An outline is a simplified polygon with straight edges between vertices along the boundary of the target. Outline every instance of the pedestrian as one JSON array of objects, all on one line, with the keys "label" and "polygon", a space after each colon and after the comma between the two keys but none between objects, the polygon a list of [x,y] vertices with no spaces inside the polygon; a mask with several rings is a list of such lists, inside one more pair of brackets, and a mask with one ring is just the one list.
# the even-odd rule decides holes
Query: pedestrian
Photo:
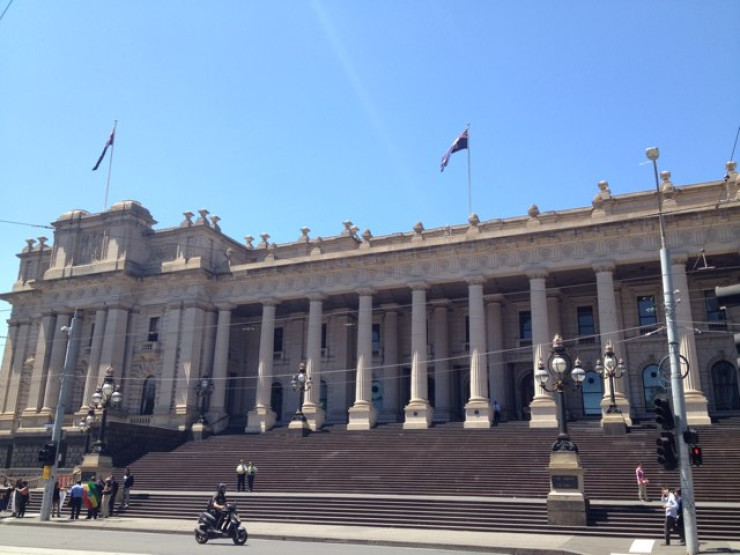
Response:
[{"label": "pedestrian", "polygon": [[[672,532],[677,532],[681,538],[681,535],[677,523],[678,507],[678,503],[673,491],[670,489],[666,488],[662,490],[661,502],[663,505],[665,510],[664,533],[664,542],[660,544],[663,546],[669,546]],[[684,543],[683,538],[680,539],[682,544]]]},{"label": "pedestrian", "polygon": [[129,507],[130,497],[130,491],[134,484],[134,477],[129,468],[126,468],[123,478],[123,508],[126,509]]},{"label": "pedestrian", "polygon": [[59,481],[55,481],[52,499],[51,516],[60,517],[60,509],[61,493]]},{"label": "pedestrian", "polygon": [[87,514],[86,519],[97,519],[99,513],[100,497],[101,489],[99,489],[98,484],[94,478],[91,478],[84,487],[85,495],[85,502],[87,509]]},{"label": "pedestrian", "polygon": [[16,487],[17,503],[16,516],[19,518],[23,518],[25,515],[26,507],[30,499],[30,493],[27,480],[20,482],[20,488]]},{"label": "pedestrian", "polygon": [[640,461],[635,469],[636,479],[638,487],[638,497],[640,501],[648,502],[647,487],[649,481],[646,476],[643,467]]},{"label": "pedestrian", "polygon": [[6,477],[3,480],[2,486],[0,486],[0,512],[7,510],[10,502],[10,494],[12,489]]},{"label": "pedestrian", "polygon": [[257,467],[250,461],[248,464],[246,471],[247,479],[247,483],[248,491],[252,493],[254,486],[254,482],[255,476],[257,472]]},{"label": "pedestrian", "polygon": [[116,499],[119,489],[119,484],[116,479],[114,475],[111,475],[110,480],[110,496],[108,501],[107,512],[107,517],[113,516],[115,508]]},{"label": "pedestrian", "polygon": [[70,519],[79,519],[84,495],[84,489],[81,480],[78,480],[70,489],[69,493],[70,503],[69,501],[70,509]]},{"label": "pedestrian", "polygon": [[237,483],[237,492],[245,491],[245,479],[247,468],[245,464],[243,458],[236,467]]},{"label": "pedestrian", "polygon": [[494,411],[493,415],[494,419],[494,425],[498,425],[501,421],[501,408],[497,400],[495,400],[494,403]]},{"label": "pedestrian", "polygon": [[678,534],[680,539],[681,545],[685,545],[685,533],[684,520],[682,498],[681,493],[681,489],[677,488],[674,494],[677,504],[677,514],[676,521]]}]

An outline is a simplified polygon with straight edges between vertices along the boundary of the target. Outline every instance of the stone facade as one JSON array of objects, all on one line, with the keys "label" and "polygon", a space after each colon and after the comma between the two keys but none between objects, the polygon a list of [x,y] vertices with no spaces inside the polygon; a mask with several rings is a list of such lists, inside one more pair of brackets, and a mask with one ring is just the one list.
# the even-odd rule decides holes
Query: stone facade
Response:
[{"label": "stone facade", "polygon": [[[466,224],[428,230],[418,222],[411,231],[376,237],[346,222],[336,237],[312,237],[306,227],[294,243],[274,244],[267,234],[240,242],[224,235],[209,211],[186,212],[179,227],[158,230],[149,211],[135,201],[120,202],[100,214],[74,210],[53,221],[54,239],[29,240],[21,252],[18,279],[3,297],[13,306],[0,374],[0,439],[35,435],[48,428],[59,400],[59,381],[68,341],[61,329],[77,308],[84,314],[65,427],[71,434],[108,368],[113,368],[124,400],[111,419],[123,423],[185,431],[199,418],[202,407],[214,431],[237,427],[252,433],[288,424],[299,403],[290,379],[303,361],[311,381],[302,409],[311,430],[332,422],[365,431],[378,423],[401,422],[408,428],[426,428],[436,422],[463,421],[468,428],[491,427],[493,399],[499,400],[504,420],[526,419],[535,427],[557,427],[554,400],[533,378],[540,359],[546,359],[553,334],[560,332],[573,359],[579,356],[587,373],[583,389],[566,395],[569,418],[601,418],[609,403],[608,384],[592,371],[609,340],[629,371],[615,384],[615,397],[628,423],[652,416],[652,399],[664,385],[660,364],[667,351],[662,295],[656,191],[612,195],[605,181],[590,206],[542,213],[534,204],[526,216],[482,221],[474,213]],[[740,281],[740,203],[735,163],[728,163],[726,180],[674,187],[665,171],[661,193],[673,279],[680,299],[676,310],[681,354],[688,363],[684,381],[689,424],[709,424],[711,417],[740,412],[737,370],[729,316],[715,308],[714,287]],[[214,390],[204,403],[195,386],[205,375],[213,379]]]}]

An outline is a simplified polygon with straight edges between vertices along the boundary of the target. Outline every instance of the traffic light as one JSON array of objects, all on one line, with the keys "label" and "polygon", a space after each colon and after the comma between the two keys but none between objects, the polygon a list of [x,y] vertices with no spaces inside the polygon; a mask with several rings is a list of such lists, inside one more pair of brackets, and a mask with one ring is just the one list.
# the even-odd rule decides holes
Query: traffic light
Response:
[{"label": "traffic light", "polygon": [[703,462],[702,455],[702,449],[697,445],[691,445],[689,448],[689,455],[690,461],[693,466],[701,466]]},{"label": "traffic light", "polygon": [[675,438],[672,432],[665,431],[656,439],[657,453],[657,462],[666,470],[674,470],[678,465]]},{"label": "traffic light", "polygon": [[656,422],[663,428],[661,429],[668,431],[674,429],[675,425],[673,413],[669,402],[667,399],[660,397],[656,397],[654,401],[656,417],[655,418]]},{"label": "traffic light", "polygon": [[45,443],[43,447],[39,450],[38,455],[38,462],[43,466],[51,466],[55,463],[56,453],[55,443],[49,442],[50,443]]}]

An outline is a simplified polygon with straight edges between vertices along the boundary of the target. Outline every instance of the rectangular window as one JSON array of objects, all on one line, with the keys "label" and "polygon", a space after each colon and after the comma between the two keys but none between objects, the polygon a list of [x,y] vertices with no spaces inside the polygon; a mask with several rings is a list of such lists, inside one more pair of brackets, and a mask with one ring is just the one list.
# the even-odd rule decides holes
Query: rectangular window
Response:
[{"label": "rectangular window", "polygon": [[708,290],[704,292],[706,313],[709,330],[718,331],[724,331],[727,329],[726,324],[726,312],[720,308],[714,290]]},{"label": "rectangular window", "polygon": [[372,326],[372,349],[373,355],[379,355],[381,351],[381,343],[380,324],[374,323]]},{"label": "rectangular window", "polygon": [[276,327],[274,330],[274,350],[273,348],[274,353],[283,353],[283,327]]},{"label": "rectangular window", "polygon": [[327,324],[323,323],[321,327],[321,349],[324,350],[327,348]]},{"label": "rectangular window", "polygon": [[149,320],[149,326],[148,330],[147,341],[152,342],[158,342],[158,337],[160,321],[160,317],[151,317]]},{"label": "rectangular window", "polygon": [[596,335],[593,307],[591,306],[581,306],[577,308],[577,321],[578,327],[579,343],[595,343],[595,333]]},{"label": "rectangular window", "polygon": [[658,322],[657,313],[657,308],[654,295],[637,296],[638,322],[641,335],[655,331]]},{"label": "rectangular window", "polygon": [[531,344],[532,340],[532,319],[530,311],[519,311],[519,339],[520,345],[527,345]]},{"label": "rectangular window", "polygon": [[470,320],[469,315],[466,315],[465,320],[465,351],[468,352],[470,351]]}]

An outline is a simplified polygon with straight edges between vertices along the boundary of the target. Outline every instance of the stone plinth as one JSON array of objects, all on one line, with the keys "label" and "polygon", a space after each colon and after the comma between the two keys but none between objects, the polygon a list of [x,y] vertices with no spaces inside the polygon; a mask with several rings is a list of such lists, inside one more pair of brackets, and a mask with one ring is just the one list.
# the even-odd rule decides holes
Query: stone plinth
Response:
[{"label": "stone plinth", "polygon": [[627,425],[623,416],[622,413],[615,412],[613,413],[605,413],[602,418],[601,424],[605,435],[624,435],[627,431]]},{"label": "stone plinth", "polygon": [[551,489],[547,497],[548,525],[557,526],[586,526],[588,518],[588,501],[584,494],[583,485],[584,470],[581,466],[578,453],[574,451],[551,452],[549,469]]},{"label": "stone plinth", "polygon": [[245,433],[264,433],[272,429],[275,424],[276,416],[270,407],[258,406],[253,411],[248,412],[247,425],[245,429]]},{"label": "stone plinth", "polygon": [[464,428],[469,429],[483,429],[491,427],[493,412],[489,402],[486,400],[470,400],[465,406],[465,417]]},{"label": "stone plinth", "polygon": [[348,410],[349,421],[347,427],[347,429],[351,431],[358,430],[368,430],[374,427],[377,421],[377,412],[375,408],[368,403],[357,403]]},{"label": "stone plinth", "polygon": [[405,416],[405,420],[403,425],[403,429],[426,429],[430,427],[432,421],[433,409],[426,400],[413,400],[404,408]]}]

